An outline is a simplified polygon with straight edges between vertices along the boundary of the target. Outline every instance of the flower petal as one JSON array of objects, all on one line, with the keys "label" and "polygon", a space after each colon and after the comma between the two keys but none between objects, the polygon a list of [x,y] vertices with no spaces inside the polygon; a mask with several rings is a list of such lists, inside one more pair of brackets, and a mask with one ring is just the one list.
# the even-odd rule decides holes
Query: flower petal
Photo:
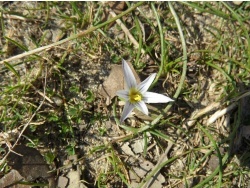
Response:
[{"label": "flower petal", "polygon": [[126,90],[120,90],[116,92],[116,95],[126,100],[126,101],[129,100],[128,91]]},{"label": "flower petal", "polygon": [[147,103],[165,103],[173,101],[172,99],[164,95],[152,92],[147,92],[143,94],[143,101]]},{"label": "flower petal", "polygon": [[135,88],[137,84],[136,85],[136,80],[133,73],[128,64],[123,58],[122,60],[122,64],[124,75],[126,82],[128,88]]},{"label": "flower petal", "polygon": [[156,73],[154,73],[152,74],[137,86],[138,89],[142,94],[146,92],[152,83],[156,75]]},{"label": "flower petal", "polygon": [[135,106],[129,102],[126,102],[124,107],[122,115],[120,119],[120,122],[123,122],[130,114],[131,113]]},{"label": "flower petal", "polygon": [[141,101],[137,103],[136,102],[135,107],[145,114],[148,115],[148,109],[144,101]]}]

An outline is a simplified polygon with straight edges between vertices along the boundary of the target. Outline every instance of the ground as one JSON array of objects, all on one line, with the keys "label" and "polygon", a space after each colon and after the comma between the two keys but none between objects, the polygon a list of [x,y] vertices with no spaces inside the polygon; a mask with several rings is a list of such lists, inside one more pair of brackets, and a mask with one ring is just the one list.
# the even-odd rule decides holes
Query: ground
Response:
[{"label": "ground", "polygon": [[[100,2],[1,2],[0,69],[1,73],[0,82],[0,153],[0,187],[137,187],[249,187],[249,160],[250,75],[249,2]],[[124,78],[121,63],[122,59],[126,60],[133,70],[138,82],[142,81],[152,73],[158,73],[149,90],[166,95],[175,100],[170,103],[147,104],[150,112],[148,116],[135,109],[123,124],[119,120],[125,102],[115,96],[116,91],[124,88]]]}]

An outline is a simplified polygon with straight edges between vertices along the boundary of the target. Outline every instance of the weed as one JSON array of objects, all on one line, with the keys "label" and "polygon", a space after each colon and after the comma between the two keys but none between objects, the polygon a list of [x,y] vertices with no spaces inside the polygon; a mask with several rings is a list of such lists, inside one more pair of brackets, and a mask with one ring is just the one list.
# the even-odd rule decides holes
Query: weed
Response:
[{"label": "weed", "polygon": [[[249,2],[242,2],[238,5],[226,2],[141,2],[117,3],[115,8],[110,2],[2,2],[0,10],[1,37],[0,62],[0,151],[1,155],[0,168],[0,178],[12,171],[8,156],[17,144],[24,144],[40,151],[52,170],[57,170],[60,177],[67,176],[70,171],[78,170],[83,184],[89,187],[241,187],[247,187],[249,183],[249,133],[241,131],[249,128],[244,119],[249,116],[247,106],[249,99],[250,46],[249,27]],[[99,95],[99,87],[109,74],[111,65],[121,63],[122,59],[130,61],[142,79],[156,72],[156,78],[151,86],[150,91],[169,95],[175,102],[164,105],[149,105],[149,117],[142,116],[136,111],[122,125],[119,121],[122,109],[118,100],[114,99],[111,104],[106,105],[106,99]],[[71,164],[67,163],[71,155],[79,157]],[[32,185],[46,185],[46,183],[31,181]],[[122,75],[117,75],[117,82],[121,82]]]}]

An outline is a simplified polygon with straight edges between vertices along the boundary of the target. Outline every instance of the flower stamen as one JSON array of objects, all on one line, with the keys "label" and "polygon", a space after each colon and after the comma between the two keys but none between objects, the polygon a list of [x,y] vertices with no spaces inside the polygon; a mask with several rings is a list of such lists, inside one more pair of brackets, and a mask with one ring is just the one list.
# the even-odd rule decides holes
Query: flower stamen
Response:
[{"label": "flower stamen", "polygon": [[129,99],[130,103],[134,104],[135,103],[140,102],[142,100],[142,96],[140,92],[133,88],[131,88],[129,94]]}]

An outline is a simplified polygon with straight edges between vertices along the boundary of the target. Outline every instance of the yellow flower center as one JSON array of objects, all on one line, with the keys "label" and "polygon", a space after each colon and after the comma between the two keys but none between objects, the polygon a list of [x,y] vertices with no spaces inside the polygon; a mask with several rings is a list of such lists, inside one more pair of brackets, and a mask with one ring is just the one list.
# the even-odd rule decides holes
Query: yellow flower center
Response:
[{"label": "yellow flower center", "polygon": [[129,94],[129,102],[133,104],[141,101],[142,100],[142,96],[140,92],[136,89],[135,88],[131,88]]}]

